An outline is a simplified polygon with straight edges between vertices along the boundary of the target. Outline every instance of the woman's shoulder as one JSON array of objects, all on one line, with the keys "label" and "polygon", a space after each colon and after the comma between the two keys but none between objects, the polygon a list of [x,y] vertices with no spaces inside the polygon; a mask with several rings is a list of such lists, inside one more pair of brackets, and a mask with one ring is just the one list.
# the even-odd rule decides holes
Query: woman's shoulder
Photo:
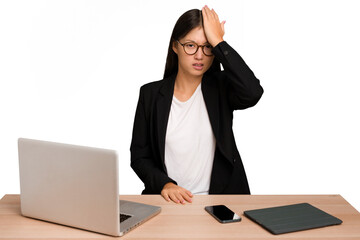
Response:
[{"label": "woman's shoulder", "polygon": [[175,77],[173,76],[171,76],[160,80],[159,80],[147,83],[141,86],[140,91],[143,92],[150,93],[154,93],[158,92],[163,88],[167,89],[174,85]]},{"label": "woman's shoulder", "polygon": [[160,80],[149,82],[141,86],[141,90],[144,91],[150,91],[161,87],[165,79],[162,79]]}]

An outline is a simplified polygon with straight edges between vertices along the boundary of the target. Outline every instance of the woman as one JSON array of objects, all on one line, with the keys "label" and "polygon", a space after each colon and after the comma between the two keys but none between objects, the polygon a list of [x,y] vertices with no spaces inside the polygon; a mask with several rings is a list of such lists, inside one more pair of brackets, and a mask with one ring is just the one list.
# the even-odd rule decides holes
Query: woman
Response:
[{"label": "woman", "polygon": [[[144,183],[145,187],[143,194],[161,194],[168,201],[172,200],[176,203],[192,202],[193,194],[250,194],[249,188],[244,168],[236,146],[232,128],[233,110],[244,109],[255,105],[263,94],[263,90],[258,80],[237,52],[228,45],[223,39],[225,21],[220,23],[217,13],[206,6],[201,10],[194,9],[186,12],[180,17],[175,25],[170,41],[164,76],[163,80],[147,84],[141,87],[140,94],[135,116],[131,148],[131,166],[136,173]],[[220,62],[225,70],[220,72]]]}]

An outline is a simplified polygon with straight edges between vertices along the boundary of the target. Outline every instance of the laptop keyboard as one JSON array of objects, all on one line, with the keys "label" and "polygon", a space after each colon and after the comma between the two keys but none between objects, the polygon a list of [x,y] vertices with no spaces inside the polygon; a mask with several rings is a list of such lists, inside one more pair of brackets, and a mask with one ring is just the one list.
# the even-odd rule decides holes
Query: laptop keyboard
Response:
[{"label": "laptop keyboard", "polygon": [[126,220],[131,217],[130,215],[122,214],[120,214],[120,223]]}]

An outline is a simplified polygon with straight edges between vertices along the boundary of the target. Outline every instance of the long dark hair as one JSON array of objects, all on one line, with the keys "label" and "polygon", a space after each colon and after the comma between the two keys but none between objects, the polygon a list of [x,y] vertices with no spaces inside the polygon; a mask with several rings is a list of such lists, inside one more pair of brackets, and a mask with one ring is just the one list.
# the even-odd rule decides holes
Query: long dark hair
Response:
[{"label": "long dark hair", "polygon": [[[201,10],[193,9],[186,12],[182,15],[180,17],[177,21],[175,25],[170,39],[167,57],[166,61],[164,74],[164,78],[168,77],[178,71],[178,58],[177,54],[173,51],[172,47],[174,41],[178,40],[184,37],[193,29],[197,27],[203,27],[203,21],[202,14]],[[211,66],[207,72],[220,71],[220,63],[215,57]]]}]

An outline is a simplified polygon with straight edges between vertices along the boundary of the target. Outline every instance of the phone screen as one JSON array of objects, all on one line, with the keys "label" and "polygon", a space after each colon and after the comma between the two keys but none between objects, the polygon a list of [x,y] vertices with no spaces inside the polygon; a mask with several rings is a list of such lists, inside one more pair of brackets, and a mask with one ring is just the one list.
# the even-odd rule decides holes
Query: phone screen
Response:
[{"label": "phone screen", "polygon": [[217,205],[213,206],[209,206],[205,207],[205,210],[217,219],[218,221],[223,223],[240,221],[241,219],[241,217],[239,216],[224,205]]}]

